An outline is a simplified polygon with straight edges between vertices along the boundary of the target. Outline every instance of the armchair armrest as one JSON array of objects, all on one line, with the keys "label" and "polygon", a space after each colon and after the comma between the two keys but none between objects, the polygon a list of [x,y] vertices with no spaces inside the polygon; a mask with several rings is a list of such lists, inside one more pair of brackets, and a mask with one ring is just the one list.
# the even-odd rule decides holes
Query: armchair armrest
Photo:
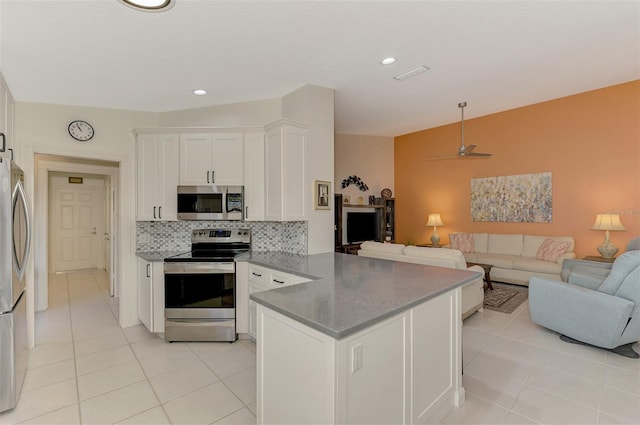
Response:
[{"label": "armchair armrest", "polygon": [[606,348],[615,348],[620,337],[631,315],[634,305],[631,301],[571,284],[539,277],[531,277],[529,285],[529,302],[531,319],[535,323],[584,342]]},{"label": "armchair armrest", "polygon": [[594,261],[573,259],[564,259],[562,263],[561,278],[563,281],[567,282],[570,274],[577,266],[581,268],[586,267],[590,269],[604,270],[608,272],[612,267],[612,263],[606,263]]},{"label": "armchair armrest", "polygon": [[573,271],[569,274],[568,283],[580,286],[581,287],[593,290],[597,289],[604,280],[604,278],[600,278],[596,276],[590,274],[586,274],[575,271]]}]

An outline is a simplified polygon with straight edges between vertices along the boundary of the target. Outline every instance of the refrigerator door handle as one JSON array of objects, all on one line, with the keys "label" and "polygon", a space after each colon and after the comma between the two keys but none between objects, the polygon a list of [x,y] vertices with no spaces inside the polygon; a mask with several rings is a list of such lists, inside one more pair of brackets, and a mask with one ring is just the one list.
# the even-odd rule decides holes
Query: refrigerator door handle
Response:
[{"label": "refrigerator door handle", "polygon": [[26,271],[26,263],[30,252],[31,236],[31,230],[30,213],[26,195],[22,183],[18,180],[14,194],[14,205],[19,199],[24,209],[24,215],[26,227],[26,238],[24,251],[21,260],[17,266],[18,270],[18,276],[20,281],[22,280]]}]

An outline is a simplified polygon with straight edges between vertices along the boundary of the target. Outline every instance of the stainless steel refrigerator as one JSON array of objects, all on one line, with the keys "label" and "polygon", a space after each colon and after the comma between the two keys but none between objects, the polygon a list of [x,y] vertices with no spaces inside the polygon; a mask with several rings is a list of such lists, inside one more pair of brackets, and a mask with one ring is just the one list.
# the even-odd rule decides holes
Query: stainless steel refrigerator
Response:
[{"label": "stainless steel refrigerator", "polygon": [[0,158],[0,412],[14,408],[19,397],[27,367],[28,353],[26,306],[25,277],[26,265],[30,249],[30,221],[28,203],[24,188],[24,175],[21,169],[9,158]]}]

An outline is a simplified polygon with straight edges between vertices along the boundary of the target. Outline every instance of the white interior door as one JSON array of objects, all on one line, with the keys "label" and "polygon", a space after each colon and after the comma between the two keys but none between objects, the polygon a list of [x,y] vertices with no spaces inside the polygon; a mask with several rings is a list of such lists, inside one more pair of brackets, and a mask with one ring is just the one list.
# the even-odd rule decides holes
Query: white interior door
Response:
[{"label": "white interior door", "polygon": [[55,176],[50,179],[51,186],[50,195],[50,263],[54,272],[66,271],[90,268],[105,268],[104,241],[105,234],[104,213],[104,179],[83,177],[83,184],[70,184],[67,176]]}]

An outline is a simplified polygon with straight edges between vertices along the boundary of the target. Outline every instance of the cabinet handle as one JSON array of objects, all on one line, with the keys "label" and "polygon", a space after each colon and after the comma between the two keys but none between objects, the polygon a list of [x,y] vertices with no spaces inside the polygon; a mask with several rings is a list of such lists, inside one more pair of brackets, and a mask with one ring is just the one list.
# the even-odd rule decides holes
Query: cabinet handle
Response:
[{"label": "cabinet handle", "polygon": [[252,271],[252,275],[256,276],[257,277],[262,277],[262,274],[257,273],[253,272]]},{"label": "cabinet handle", "polygon": [[248,217],[248,207],[249,206],[245,207],[245,219],[249,218]]},{"label": "cabinet handle", "polygon": [[207,171],[207,183],[210,183],[210,171]]},{"label": "cabinet handle", "polygon": [[10,158],[13,162],[14,158],[14,150],[12,148],[8,148],[8,150],[9,150],[11,154]]},{"label": "cabinet handle", "polygon": [[280,284],[284,284],[286,282],[278,280],[274,278],[273,281],[276,283]]},{"label": "cabinet handle", "polygon": [[160,219],[162,218],[161,213],[161,206],[159,206],[158,209],[158,218]]},{"label": "cabinet handle", "polygon": [[211,183],[215,183],[215,171],[212,170],[211,173]]},{"label": "cabinet handle", "polygon": [[153,207],[154,212],[153,214],[153,218],[156,219],[156,206]]},{"label": "cabinet handle", "polygon": [[146,266],[146,277],[151,277],[150,272],[150,264],[149,262]]},{"label": "cabinet handle", "polygon": [[2,139],[2,149],[1,147],[0,152],[5,152],[6,148],[6,137],[4,133],[0,132],[0,136]]}]

